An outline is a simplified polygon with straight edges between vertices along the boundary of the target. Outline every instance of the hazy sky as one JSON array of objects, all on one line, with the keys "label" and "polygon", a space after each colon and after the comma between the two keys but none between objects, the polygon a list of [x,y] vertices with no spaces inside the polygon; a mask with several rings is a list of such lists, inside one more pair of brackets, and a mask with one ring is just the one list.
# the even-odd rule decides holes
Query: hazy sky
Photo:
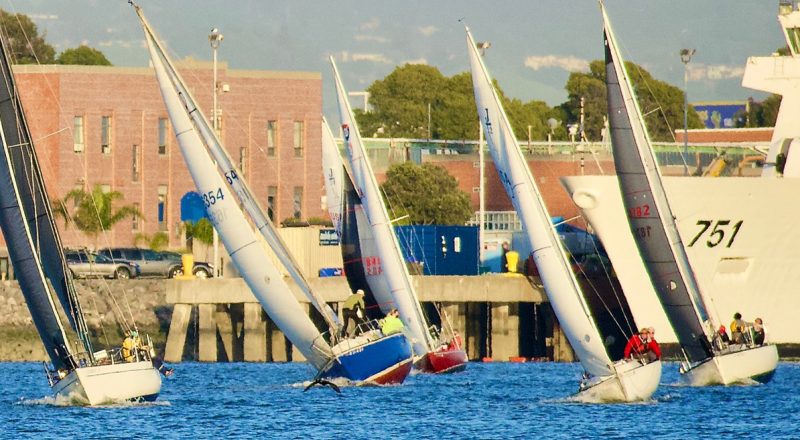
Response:
[{"label": "hazy sky", "polygon": [[[461,17],[470,26],[477,41],[491,41],[486,57],[487,66],[508,95],[525,100],[538,99],[555,106],[566,99],[564,85],[570,71],[585,70],[589,61],[603,57],[600,14],[596,1],[530,0],[457,1],[453,0],[306,0],[286,1],[232,0],[139,0],[139,4],[176,59],[188,56],[207,60],[212,57],[207,35],[214,26],[225,35],[218,56],[233,69],[295,70],[323,72],[324,109],[330,118],[335,112],[333,86],[327,56],[335,55],[346,87],[352,91],[361,90],[392,71],[396,65],[409,62],[436,65],[446,76],[469,69]],[[740,87],[746,57],[753,55],[764,56],[785,44],[776,19],[778,0],[607,0],[606,5],[625,57],[646,67],[656,78],[683,87],[683,70],[678,51],[686,46],[698,50],[690,65],[689,100],[694,101],[742,100],[752,95],[759,99],[766,95]],[[84,43],[103,51],[113,64],[123,66],[145,66],[149,60],[134,10],[123,0],[0,0],[0,8],[30,15],[58,51]]]}]

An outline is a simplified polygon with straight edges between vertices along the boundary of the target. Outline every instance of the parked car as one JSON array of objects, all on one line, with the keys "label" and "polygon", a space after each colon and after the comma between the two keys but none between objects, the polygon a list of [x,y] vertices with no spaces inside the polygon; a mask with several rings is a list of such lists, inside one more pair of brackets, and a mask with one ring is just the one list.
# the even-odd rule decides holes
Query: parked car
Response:
[{"label": "parked car", "polygon": [[127,279],[139,276],[139,270],[138,265],[132,262],[121,260],[113,260],[105,256],[83,250],[66,250],[65,255],[68,266],[74,277],[79,278],[84,278],[92,276],[97,277],[104,277],[122,279]]},{"label": "parked car", "polygon": [[[195,261],[193,265],[193,275],[198,278],[209,278],[213,276],[213,266],[206,262],[201,262]],[[166,251],[160,252],[167,258],[179,262],[181,265],[178,273],[174,276],[183,275],[182,255],[176,252]]]},{"label": "parked car", "polygon": [[[180,254],[173,252],[160,252],[149,249],[135,248],[105,248],[97,252],[115,261],[120,260],[133,262],[139,265],[141,269],[141,276],[146,277],[163,277],[172,278],[183,273],[182,263]],[[207,263],[200,262],[195,262],[193,269],[193,275],[203,278],[208,278],[213,272]]]}]

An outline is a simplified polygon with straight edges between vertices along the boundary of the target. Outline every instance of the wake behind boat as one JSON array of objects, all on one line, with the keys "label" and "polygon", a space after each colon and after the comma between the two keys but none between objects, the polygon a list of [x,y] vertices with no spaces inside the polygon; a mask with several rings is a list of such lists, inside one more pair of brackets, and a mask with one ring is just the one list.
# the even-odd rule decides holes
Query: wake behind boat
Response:
[{"label": "wake behind boat", "polygon": [[[415,356],[414,365],[423,373],[445,373],[463,371],[466,367],[468,359],[460,338],[452,329],[444,312],[437,310],[440,315],[442,324],[441,328],[429,325],[418,299],[404,260],[376,179],[368,159],[355,119],[333,58],[331,60],[337,94],[339,111],[349,167],[341,166],[347,171],[342,173],[333,159],[326,171],[327,180],[341,178],[343,183],[330,186],[344,192],[341,218],[345,272],[351,287],[355,290],[361,289],[371,298],[374,306],[387,314],[396,307],[411,339]],[[322,129],[331,137],[322,148],[335,149],[329,130]],[[363,261],[369,261],[370,268],[364,268]]]},{"label": "wake behind boat", "polygon": [[[758,346],[752,343],[734,344],[723,342],[715,330],[719,321],[709,318],[707,299],[700,289],[685,251],[661,178],[646,128],[604,7],[600,1],[604,27],[608,112],[615,166],[625,209],[632,233],[653,286],[680,343],[685,359],[681,366],[681,373],[690,385],[732,384],[755,380],[767,381],[771,378],[778,361],[777,348],[773,345]],[[588,199],[583,201],[584,207],[590,203]]]},{"label": "wake behind boat", "polygon": [[552,224],[551,219],[529,167],[522,153],[507,117],[471,33],[467,27],[466,34],[477,112],[494,162],[506,191],[518,214],[533,251],[532,255],[551,305],[565,334],[586,372],[575,399],[590,402],[628,402],[647,400],[655,391],[661,378],[661,361],[649,362],[637,359],[613,361],[584,295],[572,271],[561,241]]},{"label": "wake behind boat", "polygon": [[[311,289],[266,215],[254,198],[249,188],[200,110],[191,94],[138,6],[133,5],[141,21],[159,86],[185,161],[199,193],[203,195],[208,216],[217,231],[240,274],[270,317],[292,343],[318,371],[317,379],[343,377],[357,384],[368,382],[382,383],[401,383],[410,371],[411,348],[405,337],[391,337],[372,330],[363,332],[367,337],[349,340],[340,335],[338,319],[328,305]],[[327,333],[320,333],[291,291],[259,240],[250,222],[254,225],[313,305],[322,315],[328,326]]]}]

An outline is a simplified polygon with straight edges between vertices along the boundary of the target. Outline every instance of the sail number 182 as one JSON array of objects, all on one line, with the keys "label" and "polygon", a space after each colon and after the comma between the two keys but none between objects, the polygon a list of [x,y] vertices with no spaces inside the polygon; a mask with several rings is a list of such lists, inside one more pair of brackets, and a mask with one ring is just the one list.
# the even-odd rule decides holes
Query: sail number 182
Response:
[{"label": "sail number 182", "polygon": [[702,237],[707,236],[706,245],[710,248],[715,247],[725,242],[725,248],[730,248],[734,241],[743,223],[743,219],[731,225],[732,220],[698,220],[696,224],[702,228],[698,232],[688,245],[689,248],[696,244]]}]

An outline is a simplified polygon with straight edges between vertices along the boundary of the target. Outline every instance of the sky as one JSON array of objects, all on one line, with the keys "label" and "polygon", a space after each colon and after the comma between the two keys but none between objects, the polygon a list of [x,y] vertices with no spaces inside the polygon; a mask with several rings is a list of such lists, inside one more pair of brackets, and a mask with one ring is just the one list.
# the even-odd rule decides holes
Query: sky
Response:
[{"label": "sky", "polygon": [[[321,72],[323,77],[323,112],[330,118],[338,118],[328,56],[334,55],[347,90],[360,91],[404,63],[424,63],[436,67],[446,76],[469,70],[463,22],[469,25],[476,40],[492,43],[485,56],[487,67],[508,95],[525,101],[542,100],[554,107],[567,99],[564,86],[571,71],[586,71],[589,61],[603,57],[601,16],[596,0],[492,0],[488,1],[462,0],[306,0],[286,1],[264,0],[138,0],[139,5],[175,60],[189,56],[208,61],[212,56],[207,34],[216,27],[225,35],[217,55],[232,69],[280,70]],[[786,43],[777,21],[778,0],[607,0],[605,4],[624,57],[645,67],[656,78],[683,88],[684,68],[678,53],[682,47],[698,50],[689,65],[689,102],[761,99],[767,94],[740,87],[747,56],[767,56]],[[148,66],[142,30],[128,0],[0,0],[3,10],[28,14],[58,52],[84,43],[101,50],[115,66]]]}]

